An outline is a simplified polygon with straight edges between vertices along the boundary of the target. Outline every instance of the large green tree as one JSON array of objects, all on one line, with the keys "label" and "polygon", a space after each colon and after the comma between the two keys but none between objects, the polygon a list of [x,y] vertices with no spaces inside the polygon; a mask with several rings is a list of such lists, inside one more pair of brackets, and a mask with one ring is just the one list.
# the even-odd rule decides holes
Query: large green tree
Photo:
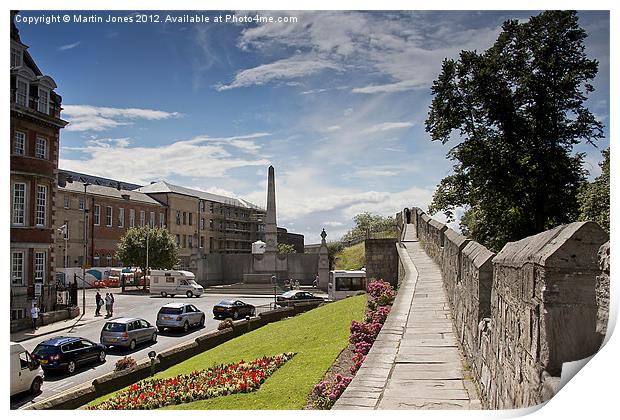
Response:
[{"label": "large green tree", "polygon": [[579,220],[589,220],[597,222],[600,226],[608,232],[610,232],[610,148],[602,152],[604,160],[599,164],[602,172],[594,181],[583,185],[578,196],[580,207],[580,211]]},{"label": "large green tree", "polygon": [[117,253],[118,258],[127,266],[140,267],[143,273],[146,274],[147,264],[147,236],[148,238],[148,268],[159,269],[170,269],[178,264],[178,250],[175,239],[166,229],[146,226],[129,228],[124,236],[120,238]]},{"label": "large green tree", "polygon": [[342,237],[342,241],[346,242],[350,241],[354,241],[371,238],[373,234],[382,233],[395,233],[396,222],[394,218],[390,216],[384,216],[368,212],[364,212],[354,216],[353,220],[356,225]]},{"label": "large green tree", "polygon": [[463,208],[465,212],[460,221],[463,232],[493,250],[499,250],[508,241],[516,240],[577,219],[579,207],[576,198],[580,184],[584,183],[583,154],[573,153],[573,146],[583,141],[593,143],[603,136],[601,124],[585,106],[586,95],[594,90],[590,82],[598,72],[598,61],[587,58],[584,44],[587,34],[579,25],[576,11],[546,11],[524,23],[514,20],[506,21],[496,42],[486,52],[462,51],[458,60],[444,59],[441,72],[432,87],[433,99],[426,122],[426,128],[433,141],[447,142],[459,136],[461,141],[448,152],[448,158],[454,161],[453,173],[440,182],[429,209],[431,213],[442,211],[453,221],[456,208]]}]

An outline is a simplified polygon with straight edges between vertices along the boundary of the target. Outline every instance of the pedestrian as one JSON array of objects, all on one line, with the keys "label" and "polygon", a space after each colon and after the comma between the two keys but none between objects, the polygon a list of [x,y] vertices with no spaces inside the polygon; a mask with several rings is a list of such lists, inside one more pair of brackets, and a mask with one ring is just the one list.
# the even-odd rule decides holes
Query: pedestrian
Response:
[{"label": "pedestrian", "polygon": [[96,302],[96,307],[95,316],[101,316],[100,313],[100,309],[102,305],[102,298],[98,290],[97,290],[95,298]]},{"label": "pedestrian", "polygon": [[111,298],[109,293],[106,293],[105,299],[106,313],[106,318],[109,318],[111,315]]},{"label": "pedestrian", "polygon": [[295,283],[293,279],[291,279],[293,278],[289,279],[290,288],[291,290],[295,289]]},{"label": "pedestrian", "polygon": [[295,289],[299,290],[300,288],[300,284],[299,280],[295,280]]},{"label": "pedestrian", "polygon": [[317,274],[313,282],[313,287],[316,288],[318,287],[319,277],[319,275]]},{"label": "pedestrian", "polygon": [[39,309],[36,304],[34,302],[31,310],[32,326],[33,330],[36,330],[37,328],[37,322],[39,314]]},{"label": "pedestrian", "polygon": [[110,316],[113,316],[113,309],[114,301],[114,297],[112,293],[110,293],[111,302],[110,305]]}]

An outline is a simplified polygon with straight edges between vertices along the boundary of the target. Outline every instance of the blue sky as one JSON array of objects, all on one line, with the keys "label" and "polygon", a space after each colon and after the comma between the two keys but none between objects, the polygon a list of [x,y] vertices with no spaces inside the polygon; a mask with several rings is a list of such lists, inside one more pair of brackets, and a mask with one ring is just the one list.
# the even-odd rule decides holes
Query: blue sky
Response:
[{"label": "blue sky", "polygon": [[[53,77],[63,98],[64,118],[72,123],[61,133],[60,167],[136,183],[146,183],[162,179],[185,186],[244,198],[261,205],[265,203],[267,165],[275,165],[279,225],[306,236],[306,243],[317,242],[322,228],[326,229],[331,240],[338,238],[350,228],[353,215],[365,211],[391,215],[405,206],[427,207],[437,183],[450,172],[452,164],[444,156],[455,143],[431,142],[423,127],[431,99],[430,88],[444,57],[455,57],[461,49],[486,50],[494,41],[505,18],[526,19],[537,12],[518,11],[410,12],[259,12],[264,16],[295,16],[298,23],[246,24],[214,23],[162,23],[142,24],[108,23],[17,24],[23,41],[43,72]],[[575,150],[588,152],[587,164],[594,177],[599,174],[600,151],[608,146],[609,90],[609,14],[605,12],[582,12],[579,20],[590,36],[586,41],[588,54],[601,62],[588,105],[604,124],[606,137],[596,149],[584,145]],[[136,19],[136,13],[97,11],[81,15],[126,16]],[[195,12],[147,12],[161,17],[191,15]],[[60,12],[23,12],[22,16],[54,15]],[[211,17],[227,12],[198,12]]]}]

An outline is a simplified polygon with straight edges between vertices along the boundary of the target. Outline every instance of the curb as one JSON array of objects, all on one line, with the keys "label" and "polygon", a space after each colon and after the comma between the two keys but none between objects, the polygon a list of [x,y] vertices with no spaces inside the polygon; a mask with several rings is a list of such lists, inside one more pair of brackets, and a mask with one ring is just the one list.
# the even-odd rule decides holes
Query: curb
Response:
[{"label": "curb", "polygon": [[97,319],[91,319],[82,323],[79,323],[83,316],[79,316],[72,325],[65,326],[39,334],[34,335],[17,339],[11,337],[11,341],[17,343],[45,336],[76,327],[82,326],[97,321]]}]

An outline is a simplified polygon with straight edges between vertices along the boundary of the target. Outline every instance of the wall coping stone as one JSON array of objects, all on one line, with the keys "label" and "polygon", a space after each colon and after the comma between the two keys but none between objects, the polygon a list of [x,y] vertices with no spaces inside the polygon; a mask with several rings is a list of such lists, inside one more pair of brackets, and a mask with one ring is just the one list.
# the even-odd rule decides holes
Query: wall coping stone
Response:
[{"label": "wall coping stone", "polygon": [[474,241],[469,241],[466,245],[462,250],[462,255],[472,261],[476,268],[480,268],[493,258],[495,254],[482,245]]},{"label": "wall coping stone", "polygon": [[444,233],[445,237],[445,239],[456,245],[461,251],[470,241],[471,240],[462,235],[452,229],[448,228]]}]

